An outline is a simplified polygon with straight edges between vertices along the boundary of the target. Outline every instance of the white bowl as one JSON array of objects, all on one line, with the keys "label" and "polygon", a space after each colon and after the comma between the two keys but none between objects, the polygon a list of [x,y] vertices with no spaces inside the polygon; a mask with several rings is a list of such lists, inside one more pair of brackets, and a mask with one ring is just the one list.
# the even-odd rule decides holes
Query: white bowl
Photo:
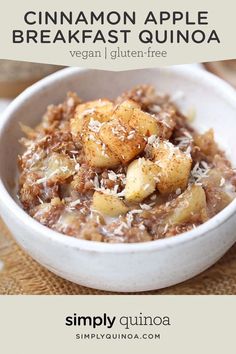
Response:
[{"label": "white bowl", "polygon": [[114,72],[87,70],[72,68],[65,69],[42,80],[31,87],[13,101],[0,119],[0,211],[3,219],[19,244],[36,260],[51,271],[64,278],[89,287],[112,291],[127,292],[144,291],[166,287],[186,280],[198,274],[216,262],[236,241],[236,200],[209,221],[193,230],[174,237],[145,243],[127,244],[109,244],[76,239],[55,232],[42,225],[26,214],[16,202],[16,189],[14,183],[17,172],[17,156],[20,151],[18,140],[22,135],[18,123],[19,121],[34,126],[40,119],[48,104],[62,102],[67,91],[76,91],[82,98],[87,99],[102,97],[114,97],[136,84],[145,83],[153,84],[158,90],[172,94],[180,90],[185,93],[185,98],[179,100],[179,106],[184,112],[190,108],[196,108],[196,117],[194,125],[201,131],[213,127],[216,134],[216,138],[225,149],[234,166],[236,165],[236,141],[235,137],[236,117],[236,98],[235,91],[225,83],[211,74],[199,69],[182,67],[120,72]]}]

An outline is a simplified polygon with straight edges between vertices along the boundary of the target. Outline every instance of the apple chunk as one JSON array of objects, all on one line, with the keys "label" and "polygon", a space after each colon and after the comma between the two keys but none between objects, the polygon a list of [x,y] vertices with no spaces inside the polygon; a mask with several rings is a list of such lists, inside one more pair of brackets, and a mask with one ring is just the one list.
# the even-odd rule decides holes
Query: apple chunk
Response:
[{"label": "apple chunk", "polygon": [[125,199],[130,202],[140,202],[146,198],[149,195],[154,192],[158,178],[159,169],[154,163],[144,158],[140,158],[133,161],[129,166],[127,172],[127,179],[125,189]]},{"label": "apple chunk", "polygon": [[185,223],[195,219],[199,221],[203,222],[207,220],[207,210],[206,197],[204,189],[200,186],[196,185],[192,185],[186,189],[186,191],[176,198],[173,205],[173,209],[169,216],[165,220],[169,225],[173,225]]},{"label": "apple chunk", "polygon": [[118,119],[116,117],[110,121],[106,123],[104,123],[99,131],[99,137],[108,148],[119,158],[122,163],[127,163],[144,150],[146,143],[144,139],[133,129],[126,125],[122,125]]},{"label": "apple chunk", "polygon": [[89,118],[90,119],[88,120],[93,119],[102,123],[107,121],[109,120],[113,110],[114,109],[113,102],[110,101],[106,99],[101,99],[97,100],[91,101],[85,103],[79,104],[76,108],[74,117],[71,119],[70,124],[71,133],[74,139],[75,138],[79,138],[82,131],[83,126],[85,119]]},{"label": "apple chunk", "polygon": [[121,215],[127,213],[129,209],[121,199],[114,195],[111,195],[96,191],[93,196],[92,209],[93,209],[105,215],[113,217]]},{"label": "apple chunk", "polygon": [[163,124],[156,118],[150,114],[146,112],[142,111],[137,103],[131,100],[126,100],[117,107],[114,112],[114,117],[118,118],[122,124],[127,125],[132,128],[136,130],[141,136],[148,136],[155,135],[159,136],[163,129]]},{"label": "apple chunk", "polygon": [[157,183],[157,187],[160,193],[165,194],[169,194],[174,192],[178,189],[185,190],[187,186],[191,168],[192,162],[191,156],[183,152],[177,147],[167,141],[160,142],[154,143],[151,154],[153,159],[157,165],[160,169],[159,177],[159,181]]},{"label": "apple chunk", "polygon": [[82,136],[83,146],[86,159],[89,165],[95,167],[106,168],[110,167],[111,168],[116,166],[119,165],[120,161],[116,155],[101,141],[97,133],[90,131],[88,132]]}]

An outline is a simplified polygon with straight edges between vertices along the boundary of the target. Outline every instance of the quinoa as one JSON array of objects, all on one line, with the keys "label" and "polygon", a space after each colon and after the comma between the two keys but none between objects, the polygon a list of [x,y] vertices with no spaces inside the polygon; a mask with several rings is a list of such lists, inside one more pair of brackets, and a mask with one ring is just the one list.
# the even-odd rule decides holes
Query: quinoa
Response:
[{"label": "quinoa", "polygon": [[[68,93],[65,102],[56,106],[49,106],[39,125],[33,128],[20,125],[25,135],[19,142],[24,146],[24,152],[19,158],[19,199],[24,210],[35,219],[44,225],[63,234],[82,239],[112,243],[120,243],[145,242],[173,236],[193,229],[218,213],[234,199],[236,188],[236,174],[224,152],[220,150],[214,139],[214,133],[212,129],[201,135],[193,129],[188,120],[179,110],[168,95],[157,93],[153,87],[146,85],[140,85],[122,94],[114,100],[96,100],[100,108],[93,107],[94,102],[84,102],[74,93]],[[150,192],[150,183],[143,184],[143,192],[146,196],[141,202],[126,200],[127,172],[132,161],[142,162],[148,160],[152,166],[156,165],[163,175],[162,159],[156,160],[153,151],[160,151],[160,146],[170,148],[169,160],[176,154],[183,154],[189,159],[191,167],[187,176],[185,188],[167,189],[162,188],[158,175],[154,176],[156,187]],[[133,112],[140,111],[147,114],[159,128],[159,135],[153,135],[149,132],[140,138],[135,156],[128,155],[135,146],[132,142],[140,132],[134,127],[129,127],[125,122],[122,129],[115,127],[112,131],[126,155],[119,159],[116,151],[111,149],[110,145],[98,139],[100,132],[107,122],[111,121],[115,111],[124,102],[131,102]],[[102,212],[94,207],[94,192],[110,197],[114,197],[118,203],[122,204],[123,212],[117,215]],[[190,211],[188,196],[193,187],[199,188],[206,204],[200,210]],[[103,163],[109,160],[110,166],[95,165],[91,162],[96,156],[97,150],[90,150],[96,145],[100,152]],[[180,217],[175,216],[182,207]]]}]

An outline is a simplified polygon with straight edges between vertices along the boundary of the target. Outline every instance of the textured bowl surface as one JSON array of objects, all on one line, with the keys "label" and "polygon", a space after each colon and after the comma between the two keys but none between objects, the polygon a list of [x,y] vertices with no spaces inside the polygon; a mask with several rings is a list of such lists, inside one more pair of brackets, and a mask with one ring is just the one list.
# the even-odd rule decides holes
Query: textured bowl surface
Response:
[{"label": "textured bowl surface", "polygon": [[[169,93],[175,97],[179,106],[184,113],[194,109],[196,113],[194,124],[199,131],[214,128],[217,140],[232,162],[236,167],[236,141],[235,137],[236,117],[236,96],[234,90],[218,78],[198,68],[181,66],[162,69],[148,69],[135,71],[113,72],[86,70],[75,68],[65,69],[42,80],[28,89],[13,101],[2,116],[0,122],[0,213],[19,244],[35,259],[50,270],[64,278],[89,287],[120,292],[152,290],[172,285],[191,278],[215,263],[236,241],[236,200],[211,220],[191,231],[175,237],[146,243],[134,244],[109,244],[80,240],[57,233],[41,225],[26,214],[17,203],[16,193],[17,159],[20,149],[18,141],[22,134],[19,127],[19,121],[32,126],[39,121],[48,104],[62,102],[67,91],[75,91],[85,100],[101,97],[112,98],[135,85],[145,83],[152,84],[160,91]],[[184,95],[179,95],[180,90]]]}]

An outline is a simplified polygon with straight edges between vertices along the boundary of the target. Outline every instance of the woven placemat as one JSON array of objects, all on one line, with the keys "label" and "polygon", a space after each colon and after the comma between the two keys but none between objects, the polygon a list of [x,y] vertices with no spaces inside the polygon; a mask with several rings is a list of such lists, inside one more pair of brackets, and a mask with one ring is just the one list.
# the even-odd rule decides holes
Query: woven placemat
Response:
[{"label": "woven placemat", "polygon": [[[38,264],[19,247],[13,239],[3,222],[0,219],[0,294],[5,295],[27,294],[68,295],[86,295],[115,294],[113,293],[105,292],[84,287],[65,280],[55,275]],[[231,295],[236,294],[236,244],[218,263],[200,275],[186,282],[169,288],[156,291],[145,292],[145,294],[161,295],[165,294],[194,295],[205,295],[210,294]]]}]

